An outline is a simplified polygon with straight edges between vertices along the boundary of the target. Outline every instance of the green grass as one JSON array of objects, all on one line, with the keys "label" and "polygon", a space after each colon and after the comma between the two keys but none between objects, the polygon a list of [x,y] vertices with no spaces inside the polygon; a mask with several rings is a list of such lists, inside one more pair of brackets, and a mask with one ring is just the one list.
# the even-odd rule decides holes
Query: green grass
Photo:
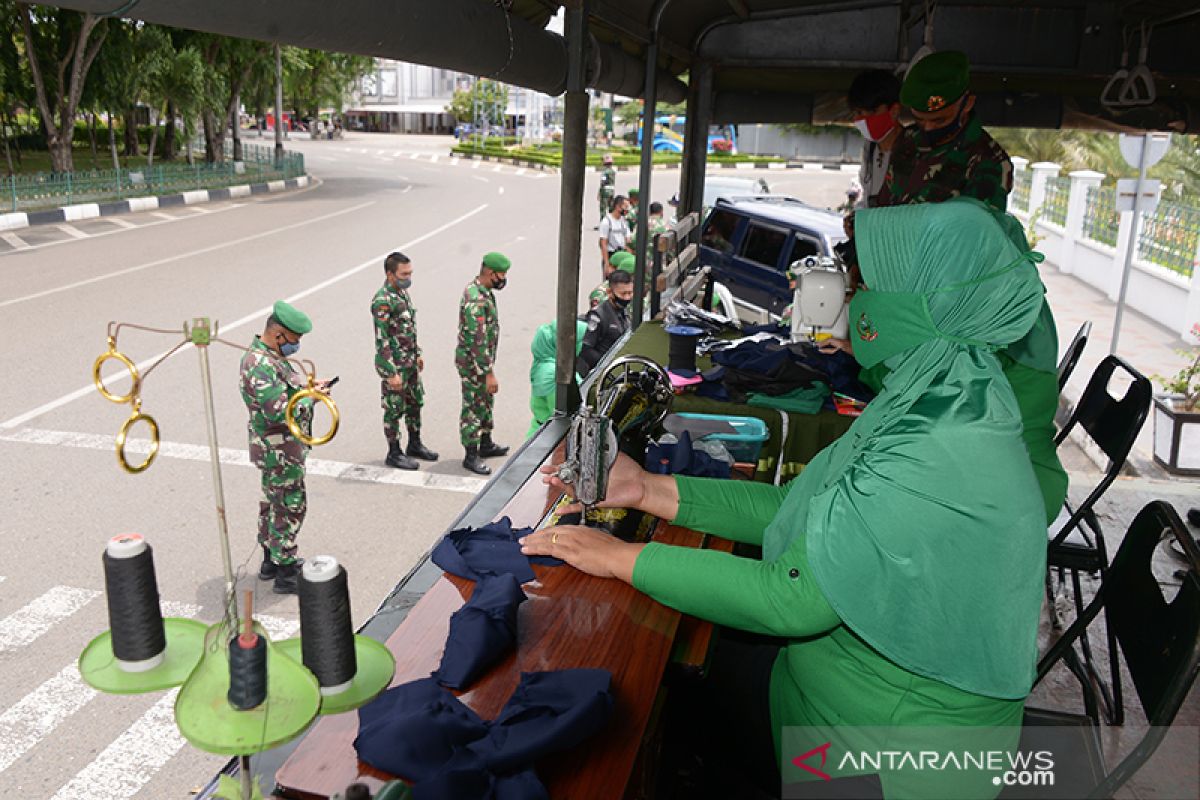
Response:
[{"label": "green grass", "polygon": [[[13,172],[18,175],[29,175],[39,173],[47,173],[51,171],[51,161],[49,152],[23,150],[19,163],[13,152]],[[99,158],[93,159],[90,147],[80,148],[73,148],[74,171],[97,170],[113,170],[113,163],[110,152],[106,149],[99,150]],[[146,166],[148,159],[146,155],[135,157],[119,157],[121,169],[134,169]],[[0,173],[7,176],[9,172],[0,150]],[[162,157],[155,157],[155,164],[178,163],[182,160],[179,156],[174,162],[163,162]]]},{"label": "green grass", "polygon": [[[468,143],[455,146],[451,152],[466,155],[482,155],[496,158],[513,159],[526,163],[560,167],[562,162],[561,146],[557,144],[545,144],[528,147],[506,147],[489,142],[487,146]],[[614,166],[639,166],[641,157],[640,149],[632,147],[616,147],[607,150],[591,149],[587,150],[586,163],[590,166],[601,167],[604,155],[612,155]],[[717,164],[736,163],[762,163],[781,162],[779,158],[767,156],[715,154],[709,154],[709,163]],[[676,153],[655,152],[652,157],[653,164],[675,165],[681,163],[681,155]]]}]

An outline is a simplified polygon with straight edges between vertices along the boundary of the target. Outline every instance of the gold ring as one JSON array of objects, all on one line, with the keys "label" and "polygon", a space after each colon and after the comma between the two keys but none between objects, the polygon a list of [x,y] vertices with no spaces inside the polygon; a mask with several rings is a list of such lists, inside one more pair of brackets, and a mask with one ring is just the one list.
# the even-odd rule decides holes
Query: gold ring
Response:
[{"label": "gold ring", "polygon": [[[140,403],[136,403],[133,412],[121,427],[116,439],[116,451],[118,462],[124,470],[132,474],[140,473],[146,470],[154,460],[159,450],[160,444],[159,428],[155,420],[150,416],[140,412]],[[125,453],[126,441],[129,430],[139,421],[144,421],[149,426],[151,436],[149,453],[143,462],[139,465],[131,465],[126,458]]]},{"label": "gold ring", "polygon": [[[114,338],[108,337],[108,351],[99,356],[95,361],[93,367],[93,377],[96,388],[109,401],[119,404],[130,403],[140,390],[140,378],[137,368],[129,358],[117,350]],[[131,379],[131,387],[129,393],[125,395],[118,395],[109,391],[104,384],[101,375],[101,369],[104,362],[109,359],[115,359],[122,363],[129,371]]]},{"label": "gold ring", "polygon": [[552,534],[551,542],[552,540],[552,545],[556,545],[557,541],[557,537],[560,533],[556,532]]},{"label": "gold ring", "polygon": [[[295,437],[303,443],[310,446],[317,446],[322,445],[332,440],[337,433],[340,421],[340,414],[336,405],[330,396],[316,389],[313,384],[314,380],[310,377],[309,386],[295,393],[290,399],[286,408],[285,417],[288,428]],[[296,405],[300,400],[310,397],[323,404],[327,407],[331,415],[331,426],[328,432],[320,437],[314,437],[304,432],[296,420],[294,414]]]}]

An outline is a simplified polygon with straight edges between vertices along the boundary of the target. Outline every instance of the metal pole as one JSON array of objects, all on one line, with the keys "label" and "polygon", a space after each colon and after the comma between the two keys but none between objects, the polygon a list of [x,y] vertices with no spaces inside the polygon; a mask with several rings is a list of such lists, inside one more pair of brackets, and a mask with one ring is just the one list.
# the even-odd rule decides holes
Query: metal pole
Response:
[{"label": "metal pole", "polygon": [[[711,63],[701,62],[692,69],[691,82],[687,104],[687,119],[679,213],[681,217],[693,212],[702,212],[708,139],[708,128],[711,119],[713,104],[713,72]],[[686,243],[680,242],[681,247]]]},{"label": "metal pole", "polygon": [[646,280],[646,246],[649,229],[649,216],[651,181],[653,166],[653,123],[656,118],[657,98],[657,65],[658,49],[657,36],[652,33],[652,39],[646,50],[646,69],[642,123],[639,186],[639,210],[635,234],[635,291],[632,304],[632,326],[635,330],[642,323]]},{"label": "metal pole", "polygon": [[275,128],[274,133],[275,145],[274,149],[276,164],[282,162],[283,150],[283,135],[282,131],[283,119],[283,86],[281,48],[277,42],[275,48],[275,68],[276,74],[275,97]]},{"label": "metal pole", "polygon": [[576,327],[582,231],[589,98],[584,85],[584,45],[587,23],[583,0],[573,0],[566,4],[565,28],[568,50],[568,76],[565,104],[558,260],[556,359],[556,412],[566,415],[573,414],[581,402],[575,375]]},{"label": "metal pole", "polygon": [[220,455],[216,428],[211,376],[208,353],[208,337],[215,334],[215,328],[208,328],[209,333],[200,334],[200,326],[207,326],[207,320],[193,322],[192,339],[199,355],[208,439],[213,476],[214,497],[216,505],[219,538],[225,579],[225,593],[226,615],[232,629],[236,631],[238,620],[235,594],[235,579],[230,551],[222,476],[220,466]]},{"label": "metal pole", "polygon": [[1139,235],[1141,201],[1147,169],[1147,160],[1149,148],[1149,133],[1143,133],[1139,158],[1139,176],[1136,184],[1132,215],[1132,222],[1126,250],[1125,260],[1117,303],[1113,332],[1110,348],[1110,354],[1117,354],[1119,336],[1128,284]]}]

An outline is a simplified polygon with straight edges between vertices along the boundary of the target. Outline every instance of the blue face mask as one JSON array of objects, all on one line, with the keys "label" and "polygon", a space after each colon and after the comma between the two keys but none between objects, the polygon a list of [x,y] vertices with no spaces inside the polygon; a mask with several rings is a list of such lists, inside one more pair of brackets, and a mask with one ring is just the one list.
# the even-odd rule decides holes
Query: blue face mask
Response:
[{"label": "blue face mask", "polygon": [[412,283],[411,277],[410,279],[397,279],[395,285],[396,288],[400,290],[406,290],[411,287]]},{"label": "blue face mask", "polygon": [[299,342],[284,342],[280,344],[280,352],[285,357],[290,357],[298,352],[300,348]]}]

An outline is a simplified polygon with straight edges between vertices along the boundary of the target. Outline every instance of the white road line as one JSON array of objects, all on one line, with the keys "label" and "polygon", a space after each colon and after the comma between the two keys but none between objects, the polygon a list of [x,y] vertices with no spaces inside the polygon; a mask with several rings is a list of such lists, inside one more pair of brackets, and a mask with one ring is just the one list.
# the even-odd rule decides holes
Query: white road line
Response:
[{"label": "white road line", "polygon": [[[439,474],[427,471],[405,471],[384,467],[323,459],[308,458],[307,463],[307,475],[362,482],[454,491],[475,494],[487,483],[484,479],[464,476]],[[24,428],[0,435],[0,441],[103,451],[113,451],[115,447],[115,436]],[[206,462],[210,459],[208,446],[169,442],[161,442],[159,456],[165,458]],[[221,464],[244,467],[252,467],[247,450],[232,448],[220,448]],[[146,455],[149,451],[149,441],[145,439],[128,439],[126,452],[131,455]]]},{"label": "white road line", "polygon": [[300,622],[295,619],[289,619],[270,615],[256,614],[255,619],[262,625],[271,641],[275,642],[292,637],[300,630]]},{"label": "white road line", "polygon": [[419,159],[419,154],[417,153],[410,153],[409,155],[410,159],[415,160]]},{"label": "white road line", "polygon": [[125,229],[136,229],[138,226],[118,216],[104,217],[106,221]]},{"label": "white road line", "polygon": [[56,224],[55,227],[76,239],[84,239],[89,238],[89,234],[69,224]]},{"label": "white road line", "polygon": [[502,166],[498,164],[493,167],[492,172],[499,172],[502,170]]},{"label": "white road line", "polygon": [[98,692],[83,682],[76,664],[72,663],[28,694],[0,715],[0,772],[4,771],[48,735],[60,724],[97,696]]},{"label": "white road line", "polygon": [[460,159],[455,157],[451,157],[449,162],[451,166],[456,166],[460,163]]},{"label": "white road line", "polygon": [[151,211],[150,215],[164,219],[173,221],[179,219],[179,217],[171,215],[161,211]]},{"label": "white road line", "polygon": [[472,175],[471,178],[485,183],[490,183],[490,179],[482,176],[476,176]]},{"label": "white road line", "polygon": [[477,169],[481,166],[482,162],[478,160],[474,160],[472,165],[472,169]]},{"label": "white road line", "polygon": [[304,221],[290,224],[232,240],[223,241],[217,244],[184,253],[177,254],[143,264],[92,277],[81,281],[0,302],[0,308],[78,288],[102,281],[199,255],[273,235],[353,212],[373,204],[376,201],[369,201],[354,206]]},{"label": "white road line", "polygon": [[[0,423],[0,430],[15,428],[37,417],[95,391],[93,384],[89,384],[43,405]],[[378,264],[388,254],[389,250],[294,295],[283,299],[287,302],[292,303]],[[485,210],[489,204],[484,203],[452,220],[398,247],[401,251],[415,246],[447,230]],[[266,306],[220,328],[225,333],[252,322],[260,323],[272,307]],[[165,355],[165,351],[136,364],[139,370],[144,369]],[[230,245],[237,242],[227,242],[209,249]],[[316,220],[310,220],[289,227],[308,224]],[[335,214],[347,213],[353,209],[347,209]],[[1,307],[14,301],[0,303]],[[371,205],[374,200],[361,205]],[[269,231],[254,236],[267,235]]]},{"label": "white road line", "polygon": [[520,168],[516,170],[515,174],[516,176],[520,176],[524,174],[526,172],[526,168]]},{"label": "white road line", "polygon": [[188,209],[199,214],[207,214],[212,213],[210,209],[204,207],[199,205],[189,205]]},{"label": "white road line", "polygon": [[498,194],[503,195],[505,191],[505,187],[501,186],[498,189]]},{"label": "white road line", "polygon": [[439,155],[437,154],[431,154],[430,158],[431,162],[435,163],[439,161]]},{"label": "white road line", "polygon": [[413,185],[411,184],[407,184],[401,192],[401,194],[405,194],[412,190],[413,189]]},{"label": "white road line", "polygon": [[0,621],[0,654],[31,643],[48,631],[55,624],[71,615],[100,595],[99,591],[63,586],[56,586],[22,608]]},{"label": "white road line", "polygon": [[0,237],[14,248],[18,250],[29,249],[30,245],[13,233],[9,232],[0,233]]}]

